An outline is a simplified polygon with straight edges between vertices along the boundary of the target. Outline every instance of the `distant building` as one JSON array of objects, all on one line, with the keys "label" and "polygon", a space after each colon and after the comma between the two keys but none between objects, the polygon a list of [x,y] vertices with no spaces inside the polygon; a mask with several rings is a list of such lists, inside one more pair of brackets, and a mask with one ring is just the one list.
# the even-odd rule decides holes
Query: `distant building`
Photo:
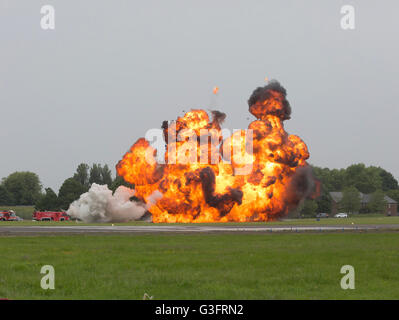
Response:
[{"label": "distant building", "polygon": [[[385,214],[391,216],[398,215],[397,208],[398,204],[396,201],[389,197],[385,195],[384,197],[386,201],[386,203]],[[342,199],[343,195],[342,192],[331,192],[329,193],[332,199],[331,210],[331,214],[334,215],[338,213],[339,203]],[[371,194],[364,194],[360,192],[360,197],[361,207],[363,208],[367,206],[371,199]]]}]

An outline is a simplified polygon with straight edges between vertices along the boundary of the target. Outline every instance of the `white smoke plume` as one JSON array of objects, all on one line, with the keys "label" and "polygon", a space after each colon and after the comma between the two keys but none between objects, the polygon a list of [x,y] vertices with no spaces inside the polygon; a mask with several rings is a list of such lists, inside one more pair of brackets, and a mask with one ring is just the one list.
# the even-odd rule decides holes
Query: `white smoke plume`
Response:
[{"label": "white smoke plume", "polygon": [[66,213],[73,218],[78,218],[86,222],[125,222],[140,219],[145,213],[162,195],[159,191],[155,191],[147,200],[147,204],[130,201],[130,197],[134,196],[135,191],[124,186],[120,186],[113,195],[106,185],[93,184],[88,192],[81,195],[79,199],[73,202]]}]

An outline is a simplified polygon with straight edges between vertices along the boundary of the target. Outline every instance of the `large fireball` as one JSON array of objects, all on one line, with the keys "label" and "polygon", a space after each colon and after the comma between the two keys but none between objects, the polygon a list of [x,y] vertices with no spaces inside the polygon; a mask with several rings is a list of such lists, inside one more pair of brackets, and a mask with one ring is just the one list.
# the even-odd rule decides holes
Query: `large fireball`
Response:
[{"label": "large fireball", "polygon": [[205,110],[192,110],[171,123],[165,122],[162,127],[166,145],[165,164],[156,163],[155,151],[146,139],[140,138],[131,148],[117,165],[117,173],[130,183],[135,185],[136,197],[144,201],[155,191],[159,190],[163,196],[149,209],[152,214],[153,222],[186,222],[271,221],[283,216],[296,207],[302,199],[314,196],[317,188],[311,170],[306,161],[310,156],[306,145],[297,135],[289,135],[284,129],[283,121],[290,119],[291,107],[286,98],[286,90],[276,81],[271,81],[268,85],[256,89],[248,100],[249,111],[258,119],[249,124],[248,130],[239,130],[223,141],[220,125],[226,114],[213,110],[211,119]]}]

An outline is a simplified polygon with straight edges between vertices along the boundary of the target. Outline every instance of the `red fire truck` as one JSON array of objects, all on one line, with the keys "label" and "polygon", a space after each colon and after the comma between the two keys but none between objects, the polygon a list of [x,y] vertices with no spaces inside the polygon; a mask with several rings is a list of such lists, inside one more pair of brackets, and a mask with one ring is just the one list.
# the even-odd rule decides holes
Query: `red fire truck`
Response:
[{"label": "red fire truck", "polygon": [[67,214],[66,212],[56,212],[44,211],[46,212],[35,211],[33,214],[33,220],[40,221],[68,221],[70,218]]},{"label": "red fire truck", "polygon": [[0,221],[18,221],[22,219],[17,216],[16,216],[15,212],[11,210],[6,210],[8,211],[0,211]]}]

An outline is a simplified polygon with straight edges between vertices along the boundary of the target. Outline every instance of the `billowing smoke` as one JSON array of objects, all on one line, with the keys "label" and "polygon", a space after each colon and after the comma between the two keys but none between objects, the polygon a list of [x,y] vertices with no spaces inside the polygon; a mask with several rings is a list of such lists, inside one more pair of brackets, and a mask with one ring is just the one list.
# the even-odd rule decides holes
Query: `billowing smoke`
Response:
[{"label": "billowing smoke", "polygon": [[286,203],[290,205],[288,209],[293,209],[298,205],[301,200],[306,199],[312,199],[316,198],[319,194],[320,190],[320,182],[315,178],[312,168],[309,166],[298,168],[293,177],[287,190],[286,197]]},{"label": "billowing smoke", "polygon": [[82,220],[85,222],[125,222],[140,219],[153,204],[162,196],[159,191],[155,191],[147,200],[147,204],[136,202],[129,200],[134,196],[135,191],[124,186],[120,186],[113,195],[106,185],[93,184],[88,192],[81,195],[79,199],[73,202],[70,206],[67,212],[72,218],[77,218]]},{"label": "billowing smoke", "polygon": [[211,110],[212,117],[214,122],[218,123],[219,125],[223,123],[224,122],[226,118],[226,114],[217,110]]},{"label": "billowing smoke", "polygon": [[264,119],[265,115],[269,114],[277,116],[282,120],[286,120],[290,119],[291,111],[291,107],[286,97],[287,93],[285,88],[276,80],[271,80],[269,84],[263,87],[259,87],[254,90],[248,101],[249,109],[254,116],[259,119]]}]

